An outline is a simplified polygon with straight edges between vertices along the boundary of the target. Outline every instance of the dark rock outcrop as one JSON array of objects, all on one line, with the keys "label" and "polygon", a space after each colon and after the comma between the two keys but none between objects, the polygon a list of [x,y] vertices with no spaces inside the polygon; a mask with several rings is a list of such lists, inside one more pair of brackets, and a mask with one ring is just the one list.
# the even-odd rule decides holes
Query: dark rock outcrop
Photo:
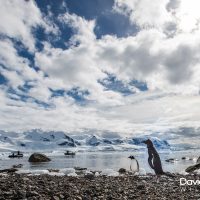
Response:
[{"label": "dark rock outcrop", "polygon": [[23,164],[16,164],[18,165],[13,165],[12,168],[22,168],[23,166]]},{"label": "dark rock outcrop", "polygon": [[87,170],[87,168],[78,167],[74,167],[75,170],[80,170],[78,171],[83,170]]},{"label": "dark rock outcrop", "polygon": [[185,171],[188,173],[194,172],[196,170],[200,169],[200,163],[198,163],[194,165],[188,167]]},{"label": "dark rock outcrop", "polygon": [[122,174],[125,173],[126,173],[126,169],[122,168],[120,168],[118,172]]},{"label": "dark rock outcrop", "polygon": [[64,145],[72,147],[76,147],[75,143],[71,143],[71,142],[66,141],[58,144],[60,146],[66,146]]},{"label": "dark rock outcrop", "polygon": [[9,168],[11,169],[6,169],[0,170],[0,173],[13,173],[17,171],[18,171],[18,170],[14,168]]},{"label": "dark rock outcrop", "polygon": [[165,160],[167,162],[173,163],[177,161],[178,161],[178,159],[170,158]]},{"label": "dark rock outcrop", "polygon": [[98,146],[102,141],[94,135],[92,137],[87,140],[87,145],[94,146]]},{"label": "dark rock outcrop", "polygon": [[48,162],[52,160],[46,156],[46,155],[38,153],[35,153],[30,156],[28,161],[31,162]]}]

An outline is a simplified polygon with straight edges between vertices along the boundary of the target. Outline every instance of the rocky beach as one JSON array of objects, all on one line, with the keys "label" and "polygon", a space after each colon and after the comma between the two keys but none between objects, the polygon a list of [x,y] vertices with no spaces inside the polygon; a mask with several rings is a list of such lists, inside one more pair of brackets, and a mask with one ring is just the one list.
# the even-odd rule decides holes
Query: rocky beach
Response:
[{"label": "rocky beach", "polygon": [[184,178],[188,180],[199,180],[200,176],[182,175],[176,175],[172,179],[171,177],[163,176],[158,179],[155,175],[150,174],[145,176],[135,176],[126,174],[124,175],[114,177],[108,176],[77,176],[79,177],[66,176],[34,175],[11,173],[2,173],[0,176],[0,200],[18,200],[22,199],[33,200],[60,200],[64,199],[69,200],[115,200],[128,200],[133,199],[144,200],[148,199],[157,200],[171,199],[190,200],[188,199],[196,200],[200,198],[200,185],[180,186],[180,178]]}]

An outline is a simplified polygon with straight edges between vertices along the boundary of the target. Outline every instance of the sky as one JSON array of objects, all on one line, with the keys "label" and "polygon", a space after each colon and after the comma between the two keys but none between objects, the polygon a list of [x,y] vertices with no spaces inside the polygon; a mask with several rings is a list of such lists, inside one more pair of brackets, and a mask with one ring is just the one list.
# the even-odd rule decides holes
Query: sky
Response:
[{"label": "sky", "polygon": [[200,119],[200,24],[199,1],[195,0],[90,0],[0,0],[0,130],[21,131],[33,129],[52,130],[60,130],[68,132],[83,132],[87,130],[102,132],[118,133],[122,135],[131,135],[154,134],[175,139],[185,136],[194,143],[199,134]]}]

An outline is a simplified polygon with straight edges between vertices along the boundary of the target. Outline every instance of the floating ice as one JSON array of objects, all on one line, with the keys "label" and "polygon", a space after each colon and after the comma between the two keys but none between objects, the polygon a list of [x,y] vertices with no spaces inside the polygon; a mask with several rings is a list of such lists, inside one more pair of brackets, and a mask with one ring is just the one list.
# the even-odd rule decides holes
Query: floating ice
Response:
[{"label": "floating ice", "polygon": [[19,174],[26,174],[31,173],[31,170],[20,170],[15,173]]},{"label": "floating ice", "polygon": [[104,169],[101,173],[101,175],[112,176],[119,176],[119,172],[115,171],[112,169]]},{"label": "floating ice", "polygon": [[196,157],[195,156],[192,160],[196,162],[198,158]]},{"label": "floating ice", "polygon": [[99,176],[101,174],[99,172],[95,172],[95,176]]},{"label": "floating ice", "polygon": [[85,174],[93,174],[91,171],[87,170],[86,169]]},{"label": "floating ice", "polygon": [[66,174],[69,176],[79,176],[74,172],[72,173]]},{"label": "floating ice", "polygon": [[28,173],[35,175],[45,174],[49,174],[49,171],[47,170],[20,170],[15,173],[22,174],[30,174]]},{"label": "floating ice", "polygon": [[178,172],[182,175],[188,175],[190,173],[188,173],[183,170],[184,171]]},{"label": "floating ice", "polygon": [[73,168],[62,168],[64,169],[60,169],[60,173],[65,173],[63,174],[67,175],[75,173],[75,169]]},{"label": "floating ice", "polygon": [[64,176],[65,174],[61,172],[50,172],[47,170],[20,170],[15,173],[22,174],[27,174],[36,175],[47,174],[53,176]]},{"label": "floating ice", "polygon": [[65,174],[64,173],[56,172],[49,172],[48,174],[52,176],[64,176]]},{"label": "floating ice", "polygon": [[140,168],[139,173],[139,175],[146,175],[146,172],[144,168]]},{"label": "floating ice", "polygon": [[42,174],[49,174],[49,171],[47,170],[34,170],[30,172],[35,175],[37,174],[41,175]]}]

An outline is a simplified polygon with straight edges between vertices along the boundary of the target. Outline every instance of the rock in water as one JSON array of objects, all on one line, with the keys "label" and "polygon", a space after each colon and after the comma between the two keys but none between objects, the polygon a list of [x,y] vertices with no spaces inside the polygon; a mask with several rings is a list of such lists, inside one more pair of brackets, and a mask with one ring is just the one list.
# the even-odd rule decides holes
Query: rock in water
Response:
[{"label": "rock in water", "polygon": [[36,153],[35,153],[30,156],[28,161],[31,162],[48,162],[52,160],[46,156],[47,155]]},{"label": "rock in water", "polygon": [[74,168],[75,170],[79,170],[79,171],[83,170],[87,170],[87,168],[75,167]]},{"label": "rock in water", "polygon": [[18,165],[13,165],[12,168],[22,168],[23,166],[23,164],[16,164]]},{"label": "rock in water", "polygon": [[14,168],[9,168],[11,169],[6,169],[0,170],[0,173],[13,173],[17,171],[18,171],[18,170]]},{"label": "rock in water", "polygon": [[174,162],[175,161],[174,158],[169,158],[171,159],[167,159],[164,161],[169,162]]},{"label": "rock in water", "polygon": [[185,171],[188,173],[190,173],[196,170],[200,169],[200,163],[198,163],[192,166],[189,166]]},{"label": "rock in water", "polygon": [[125,173],[126,173],[126,169],[122,168],[120,168],[118,172],[122,174]]}]

